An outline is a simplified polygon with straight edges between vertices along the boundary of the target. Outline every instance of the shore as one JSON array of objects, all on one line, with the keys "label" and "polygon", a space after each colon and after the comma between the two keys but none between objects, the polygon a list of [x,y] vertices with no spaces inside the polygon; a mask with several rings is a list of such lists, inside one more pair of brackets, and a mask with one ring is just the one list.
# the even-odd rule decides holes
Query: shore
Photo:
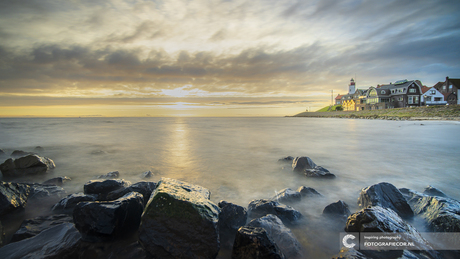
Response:
[{"label": "shore", "polygon": [[286,116],[289,117],[309,117],[332,118],[346,118],[369,119],[401,120],[451,120],[460,121],[460,105],[448,105],[444,106],[436,106],[405,108],[399,108],[379,110],[351,111],[318,112],[305,112],[297,114],[293,116]]}]

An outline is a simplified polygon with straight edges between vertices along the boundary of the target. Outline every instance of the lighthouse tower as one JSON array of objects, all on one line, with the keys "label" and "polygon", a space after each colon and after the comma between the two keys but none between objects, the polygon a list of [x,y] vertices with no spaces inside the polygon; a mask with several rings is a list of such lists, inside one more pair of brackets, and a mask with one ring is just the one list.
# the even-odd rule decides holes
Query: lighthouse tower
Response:
[{"label": "lighthouse tower", "polygon": [[354,94],[356,90],[355,83],[354,79],[352,78],[350,81],[348,94]]}]

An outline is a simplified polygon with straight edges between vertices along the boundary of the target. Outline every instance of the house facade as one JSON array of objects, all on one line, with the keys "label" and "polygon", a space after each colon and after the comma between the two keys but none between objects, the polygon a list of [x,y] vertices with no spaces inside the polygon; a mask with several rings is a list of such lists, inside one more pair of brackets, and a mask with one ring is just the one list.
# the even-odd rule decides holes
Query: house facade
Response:
[{"label": "house facade", "polygon": [[458,97],[460,94],[460,79],[454,79],[447,77],[446,76],[446,80],[444,82],[440,82],[434,86],[439,92],[443,94],[444,98],[447,103],[451,105],[454,104],[460,104],[460,100]]},{"label": "house facade", "polygon": [[443,94],[440,92],[434,87],[422,87],[421,103],[428,106],[433,105],[446,105],[447,103]]},{"label": "house facade", "polygon": [[365,110],[373,110],[395,108],[412,107],[421,105],[421,96],[422,92],[421,87],[421,82],[417,80],[407,81],[409,80],[400,80],[393,84],[391,83],[387,85],[380,85],[376,87],[370,87],[367,92],[366,99],[366,103]]}]

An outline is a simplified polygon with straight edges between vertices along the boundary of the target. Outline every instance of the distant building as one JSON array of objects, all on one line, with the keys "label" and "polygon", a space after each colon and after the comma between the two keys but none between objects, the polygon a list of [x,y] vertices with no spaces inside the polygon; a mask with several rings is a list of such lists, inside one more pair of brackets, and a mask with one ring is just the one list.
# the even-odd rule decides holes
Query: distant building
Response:
[{"label": "distant building", "polygon": [[440,92],[434,87],[428,87],[424,86],[423,88],[422,86],[422,91],[421,100],[422,104],[429,106],[430,105],[446,105],[447,103],[444,98],[445,98],[443,94]]},{"label": "distant building", "polygon": [[355,82],[353,78],[351,78],[349,85],[349,89],[348,93],[349,95],[353,95],[355,93],[356,89],[356,87]]},{"label": "distant building", "polygon": [[339,93],[335,99],[335,105],[342,105],[342,97],[345,95],[340,95]]},{"label": "distant building", "polygon": [[439,92],[443,94],[444,98],[444,100],[448,102],[447,103],[451,105],[454,104],[460,104],[460,101],[458,97],[460,94],[460,79],[452,79],[448,77],[447,76],[445,82],[440,82],[438,83],[434,86]]},{"label": "distant building", "polygon": [[387,85],[380,85],[376,88],[371,86],[367,92],[366,99],[366,103],[365,110],[372,110],[393,108],[412,107],[416,106],[420,106],[421,86],[421,82],[417,80],[410,81],[406,80],[399,80],[393,84],[391,83]]}]

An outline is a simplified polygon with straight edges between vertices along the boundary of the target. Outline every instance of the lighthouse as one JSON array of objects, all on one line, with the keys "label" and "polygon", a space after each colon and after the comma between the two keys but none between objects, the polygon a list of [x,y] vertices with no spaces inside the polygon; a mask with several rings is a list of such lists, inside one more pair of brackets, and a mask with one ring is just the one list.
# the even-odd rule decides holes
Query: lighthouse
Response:
[{"label": "lighthouse", "polygon": [[351,95],[354,94],[356,90],[355,83],[354,79],[352,78],[350,81],[349,88],[349,92],[347,93]]}]

